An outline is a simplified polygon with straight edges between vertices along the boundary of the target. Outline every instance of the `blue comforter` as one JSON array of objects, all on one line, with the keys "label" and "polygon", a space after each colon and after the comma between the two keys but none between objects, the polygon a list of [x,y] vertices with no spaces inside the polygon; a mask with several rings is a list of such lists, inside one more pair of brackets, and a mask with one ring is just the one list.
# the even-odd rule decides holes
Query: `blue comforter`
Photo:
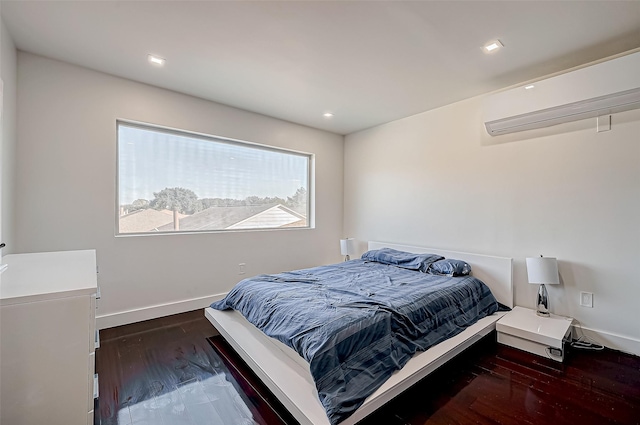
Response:
[{"label": "blue comforter", "polygon": [[349,416],[378,388],[417,351],[422,351],[457,334],[480,319],[498,310],[498,304],[486,285],[474,277],[443,277],[364,260],[353,260],[343,263],[271,275],[261,275],[240,281],[224,299],[211,305],[215,310],[235,309],[266,334],[277,339],[296,350],[308,363],[321,401],[332,424],[337,424]]}]

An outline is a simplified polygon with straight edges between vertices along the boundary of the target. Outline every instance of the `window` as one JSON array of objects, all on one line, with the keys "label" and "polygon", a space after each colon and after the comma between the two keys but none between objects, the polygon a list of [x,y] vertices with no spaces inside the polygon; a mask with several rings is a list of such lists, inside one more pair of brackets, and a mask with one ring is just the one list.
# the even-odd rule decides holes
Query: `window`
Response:
[{"label": "window", "polygon": [[163,232],[188,232],[288,228],[309,228],[310,194],[309,188],[311,155],[244,142],[118,121],[117,185],[118,191],[117,234],[141,234]]}]

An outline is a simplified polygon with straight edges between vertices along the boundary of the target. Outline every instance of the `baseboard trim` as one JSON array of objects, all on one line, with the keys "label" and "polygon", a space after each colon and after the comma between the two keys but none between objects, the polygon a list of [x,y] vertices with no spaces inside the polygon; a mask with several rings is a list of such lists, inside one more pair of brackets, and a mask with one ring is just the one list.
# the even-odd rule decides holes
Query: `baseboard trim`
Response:
[{"label": "baseboard trim", "polygon": [[635,355],[640,357],[640,340],[626,336],[600,330],[584,327],[574,325],[573,333],[573,337],[576,338],[583,335],[590,339],[596,343],[612,349]]},{"label": "baseboard trim", "polygon": [[207,307],[212,303],[225,297],[227,293],[218,294],[161,304],[119,312],[96,316],[96,325],[99,330],[138,322],[198,309]]}]

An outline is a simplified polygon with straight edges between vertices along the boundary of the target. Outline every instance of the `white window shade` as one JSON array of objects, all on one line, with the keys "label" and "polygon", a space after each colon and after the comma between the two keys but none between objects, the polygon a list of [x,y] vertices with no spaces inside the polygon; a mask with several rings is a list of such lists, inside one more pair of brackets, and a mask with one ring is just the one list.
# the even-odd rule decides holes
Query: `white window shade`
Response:
[{"label": "white window shade", "polygon": [[240,230],[310,227],[310,178],[312,155],[252,143],[118,121],[118,204],[117,221],[119,234]]}]

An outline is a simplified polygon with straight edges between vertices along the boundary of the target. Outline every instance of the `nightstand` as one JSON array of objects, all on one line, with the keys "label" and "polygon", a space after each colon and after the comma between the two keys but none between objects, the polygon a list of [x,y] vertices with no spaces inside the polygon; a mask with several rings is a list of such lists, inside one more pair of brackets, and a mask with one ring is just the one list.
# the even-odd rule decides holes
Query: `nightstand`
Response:
[{"label": "nightstand", "polygon": [[573,319],[566,317],[554,315],[547,317],[537,316],[535,310],[516,306],[496,323],[497,336],[498,342],[513,347],[560,362],[564,361],[565,343],[571,340],[571,326]]}]

